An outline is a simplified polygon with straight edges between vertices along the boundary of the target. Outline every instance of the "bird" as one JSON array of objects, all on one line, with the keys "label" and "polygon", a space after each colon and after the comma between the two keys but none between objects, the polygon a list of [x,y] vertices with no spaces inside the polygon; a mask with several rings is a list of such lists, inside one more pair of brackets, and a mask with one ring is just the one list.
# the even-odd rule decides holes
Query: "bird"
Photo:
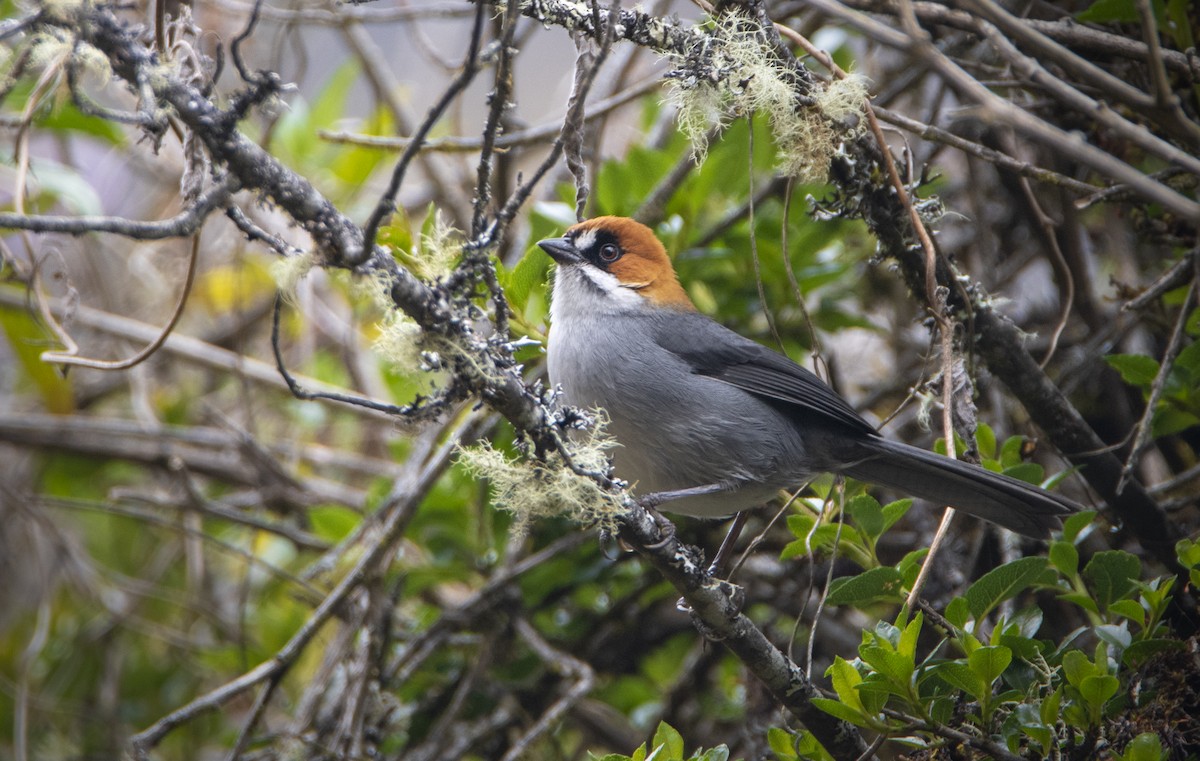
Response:
[{"label": "bird", "polygon": [[821,473],[839,474],[952,507],[1028,537],[1047,538],[1066,516],[1081,509],[1074,501],[1019,480],[921,448],[885,438],[830,386],[791,359],[731,330],[698,311],[681,284],[665,248],[650,228],[630,218],[603,215],[570,226],[561,237],[542,239],[537,245],[555,261],[546,352],[549,378],[565,405],[604,410],[606,430],[619,444],[612,451],[614,473],[628,484],[639,503],[671,513],[711,518],[726,517],[769,502],[782,489],[795,489]]}]

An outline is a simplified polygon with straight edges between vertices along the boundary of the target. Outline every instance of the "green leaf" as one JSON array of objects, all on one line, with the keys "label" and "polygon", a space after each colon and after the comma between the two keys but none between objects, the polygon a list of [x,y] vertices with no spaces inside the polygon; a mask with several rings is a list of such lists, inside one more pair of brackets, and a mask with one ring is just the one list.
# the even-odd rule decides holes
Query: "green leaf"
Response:
[{"label": "green leaf", "polygon": [[770,727],[767,734],[768,746],[773,754],[777,757],[778,761],[798,761],[799,757],[795,752],[794,743],[794,735],[783,728],[777,727]]},{"label": "green leaf", "polygon": [[361,517],[358,513],[343,506],[337,505],[321,505],[309,509],[308,514],[315,535],[331,542],[337,542],[349,535],[360,523]]},{"label": "green leaf", "polygon": [[1159,370],[1160,364],[1150,356],[1135,354],[1118,354],[1105,356],[1106,362],[1120,373],[1123,380],[1129,385],[1141,387],[1147,387],[1153,382]]},{"label": "green leaf", "polygon": [[874,497],[864,494],[853,498],[846,504],[846,510],[859,526],[863,535],[872,540],[876,539],[885,529],[885,523],[881,505]]},{"label": "green leaf", "polygon": [[970,586],[965,595],[972,615],[976,620],[980,620],[998,604],[1013,597],[1031,586],[1042,574],[1047,567],[1048,561],[1041,557],[1025,557],[991,570]]},{"label": "green leaf", "polygon": [[[1187,50],[1195,47],[1196,41],[1193,32],[1193,21],[1189,11],[1194,10],[1194,0],[1167,0],[1165,11],[1159,20],[1160,28],[1175,44],[1177,50]],[[1153,2],[1152,5],[1158,17],[1162,2]]]},{"label": "green leaf", "polygon": [[1094,627],[1093,630],[1099,639],[1112,647],[1115,652],[1121,652],[1131,644],[1132,636],[1128,630],[1128,623],[1123,621],[1119,624],[1106,624]]},{"label": "green leaf", "polygon": [[889,529],[908,512],[913,503],[913,498],[905,498],[897,500],[883,506],[882,511],[884,522],[882,533]]},{"label": "green leaf", "polygon": [[1200,541],[1185,538],[1177,542],[1175,549],[1180,562],[1184,566],[1189,568],[1200,567]]},{"label": "green leaf", "polygon": [[801,730],[797,736],[795,746],[799,757],[807,761],[833,761],[832,757],[819,742],[811,732],[806,730]]},{"label": "green leaf", "polygon": [[1192,343],[1180,351],[1175,358],[1175,367],[1177,371],[1183,371],[1187,378],[1189,385],[1194,385],[1195,381],[1200,375],[1200,341]]},{"label": "green leaf", "polygon": [[1047,726],[1053,726],[1058,722],[1060,709],[1064,690],[1061,684],[1051,694],[1042,701],[1039,712],[1042,723]]},{"label": "green leaf", "polygon": [[1063,594],[1058,597],[1060,599],[1078,606],[1089,612],[1096,614],[1100,614],[1100,608],[1092,598],[1086,593],[1071,592]]},{"label": "green leaf", "polygon": [[905,588],[910,589],[915,582],[920,572],[921,566],[925,558],[928,554],[930,548],[924,547],[907,553],[894,567],[900,572],[904,582]]},{"label": "green leaf", "polygon": [[1136,23],[1140,21],[1140,15],[1134,0],[1097,0],[1087,8],[1076,15],[1076,19],[1081,22],[1102,23]]},{"label": "green leaf", "polygon": [[1024,482],[1036,485],[1040,484],[1044,478],[1045,472],[1043,466],[1037,463],[1029,462],[1024,462],[1004,469],[1003,474]]},{"label": "green leaf", "polygon": [[1140,626],[1145,626],[1146,612],[1139,602],[1131,599],[1123,599],[1111,603],[1107,608],[1109,612],[1114,613],[1135,622]]},{"label": "green leaf", "polygon": [[1001,446],[1000,457],[1001,470],[1021,464],[1023,461],[1022,451],[1026,440],[1024,436],[1010,436]]},{"label": "green leaf", "polygon": [[1189,429],[1200,424],[1200,417],[1191,412],[1164,405],[1160,405],[1156,410],[1152,420],[1151,433],[1156,438],[1173,435]]},{"label": "green leaf", "polygon": [[359,66],[356,59],[348,57],[329,77],[323,84],[318,96],[311,106],[310,119],[313,127],[320,128],[333,126],[346,115],[346,102],[359,75]]},{"label": "green leaf", "polygon": [[971,669],[986,683],[990,685],[1002,674],[1012,661],[1012,652],[1008,647],[1000,646],[983,646],[970,653],[968,660]]},{"label": "green leaf", "polygon": [[861,646],[859,650],[860,658],[891,683],[899,694],[903,694],[910,684],[915,670],[915,664],[912,658],[880,646]]},{"label": "green leaf", "polygon": [[806,557],[813,553],[832,547],[840,531],[844,540],[848,537],[857,537],[857,531],[851,526],[844,524],[826,524],[813,528],[815,521],[811,516],[795,515],[789,517],[789,528],[798,538],[787,545],[781,553],[781,559],[786,560],[798,557]]},{"label": "green leaf", "polygon": [[1119,550],[1108,550],[1097,553],[1088,563],[1083,570],[1083,577],[1090,582],[1095,594],[1096,600],[1102,609],[1106,609],[1110,603],[1126,596],[1134,587],[1140,577],[1141,563],[1135,555]]},{"label": "green leaf", "polygon": [[529,248],[521,259],[510,269],[501,268],[498,274],[506,295],[515,312],[524,313],[531,291],[545,283],[552,260],[542,249],[535,245]]},{"label": "green leaf", "polygon": [[908,689],[895,684],[876,673],[865,679],[857,688],[865,715],[869,717],[875,717],[893,696],[906,697]]},{"label": "green leaf", "polygon": [[1063,655],[1062,662],[1063,672],[1070,684],[1079,688],[1085,678],[1097,675],[1098,671],[1095,665],[1089,660],[1085,654],[1077,650],[1072,650]]},{"label": "green leaf", "polygon": [[1040,607],[1030,606],[1014,614],[1005,625],[1005,633],[1027,638],[1034,638],[1044,622],[1044,614]]},{"label": "green leaf", "polygon": [[39,158],[31,171],[31,191],[36,191],[39,197],[39,207],[48,206],[51,201],[61,204],[74,213],[80,215],[99,215],[104,213],[104,207],[96,188],[82,175],[75,169],[44,158]]},{"label": "green leaf", "polygon": [[1043,752],[1050,747],[1052,740],[1052,734],[1049,728],[1041,719],[1038,706],[1028,703],[1021,703],[1014,708],[1013,716],[1022,734],[1028,737],[1037,744]]},{"label": "green leaf", "polygon": [[923,623],[923,613],[918,613],[911,622],[906,625],[897,644],[897,651],[910,659],[915,660],[917,643],[920,635]]},{"label": "green leaf", "polygon": [[1051,543],[1048,554],[1050,561],[1054,567],[1066,576],[1073,576],[1078,570],[1079,554],[1073,543],[1059,540]]},{"label": "green leaf", "polygon": [[826,676],[830,677],[834,689],[842,703],[860,713],[865,711],[856,687],[862,683],[862,676],[852,664],[839,656],[835,656],[833,664],[827,669]]},{"label": "green leaf", "polygon": [[1167,755],[1164,750],[1160,739],[1157,733],[1146,732],[1140,734],[1129,743],[1121,755],[1122,761],[1162,761]]},{"label": "green leaf", "polygon": [[1123,665],[1136,666],[1143,663],[1149,658],[1162,652],[1186,650],[1186,642],[1174,639],[1164,639],[1155,638],[1140,640],[1132,643],[1122,654]]},{"label": "green leaf", "polygon": [[884,566],[866,571],[856,576],[834,580],[830,586],[826,601],[830,605],[853,605],[857,606],[879,601],[900,602],[903,598],[903,580],[899,571],[892,567]]},{"label": "green leaf", "polygon": [[1098,512],[1088,510],[1074,514],[1065,519],[1062,537],[1063,541],[1075,542],[1077,538],[1084,528],[1091,524]]},{"label": "green leaf", "polygon": [[957,628],[962,629],[971,618],[970,607],[966,600],[961,597],[956,597],[947,604],[944,614],[947,620]]},{"label": "green leaf", "polygon": [[1089,704],[1095,707],[1102,706],[1117,693],[1120,686],[1119,680],[1113,676],[1105,674],[1085,677],[1081,682],[1079,686],[1080,693]]},{"label": "green leaf", "polygon": [[667,749],[668,753],[667,759],[683,759],[685,751],[683,736],[666,722],[660,722],[651,741],[651,747]]},{"label": "green leaf", "polygon": [[981,699],[990,688],[975,671],[965,664],[959,661],[951,661],[937,665],[932,672],[956,689],[964,691],[977,699]]},{"label": "green leaf", "polygon": [[1200,586],[1200,542],[1196,542],[1188,539],[1184,539],[1179,541],[1176,546],[1176,552],[1182,565],[1184,565],[1189,571],[1189,577],[1190,581],[1193,586]]},{"label": "green leaf", "polygon": [[1041,652],[1038,641],[1027,637],[1006,634],[999,637],[999,643],[1004,646],[1009,648],[1017,656],[1028,661],[1032,661],[1038,658]]},{"label": "green leaf", "polygon": [[[67,414],[74,411],[74,399],[70,376],[65,376],[54,366],[43,362],[40,358],[42,352],[53,346],[53,338],[46,327],[26,310],[0,306],[0,330],[7,340],[11,349],[10,357],[15,356],[15,362],[21,369],[11,366],[5,372],[15,374],[14,380],[28,381],[37,391],[47,411],[57,414]],[[6,284],[0,286],[12,295],[25,292],[23,288]]]},{"label": "green leaf", "polygon": [[[884,620],[879,620],[870,634],[874,635],[874,641],[887,643],[890,647],[889,649],[894,650],[897,648],[902,632],[899,626]],[[864,637],[863,645],[871,641],[869,637]]]},{"label": "green leaf", "polygon": [[862,713],[841,701],[814,697],[810,700],[814,706],[836,718],[853,724],[860,727],[866,727],[869,723]]},{"label": "green leaf", "polygon": [[35,120],[38,128],[60,131],[71,131],[89,135],[99,139],[113,146],[121,146],[125,141],[124,132],[114,123],[102,118],[81,112],[70,100],[58,103]]},{"label": "green leaf", "polygon": [[985,423],[979,423],[976,429],[976,443],[980,454],[983,459],[995,459],[996,453],[997,440],[993,429]]}]

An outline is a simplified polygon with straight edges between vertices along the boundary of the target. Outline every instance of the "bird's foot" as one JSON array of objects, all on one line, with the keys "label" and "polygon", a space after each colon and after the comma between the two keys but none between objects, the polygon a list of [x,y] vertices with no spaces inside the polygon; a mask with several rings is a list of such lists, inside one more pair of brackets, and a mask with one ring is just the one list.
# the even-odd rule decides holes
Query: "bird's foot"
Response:
[{"label": "bird's foot", "polygon": [[659,540],[646,546],[646,549],[653,551],[662,549],[675,540],[676,530],[674,524],[651,506],[642,504],[654,521],[659,531]]}]

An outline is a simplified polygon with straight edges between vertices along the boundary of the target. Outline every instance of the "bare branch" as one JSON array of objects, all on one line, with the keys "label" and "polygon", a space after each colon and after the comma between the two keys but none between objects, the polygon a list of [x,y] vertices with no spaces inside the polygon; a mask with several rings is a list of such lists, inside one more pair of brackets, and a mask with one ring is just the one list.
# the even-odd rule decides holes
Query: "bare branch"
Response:
[{"label": "bare branch", "polygon": [[112,233],[139,240],[155,240],[190,236],[196,232],[213,211],[224,206],[237,188],[237,181],[230,178],[216,184],[176,216],[166,220],[147,222],[107,216],[85,216],[69,217],[0,212],[0,229],[20,229],[35,232],[80,235],[92,233]]}]

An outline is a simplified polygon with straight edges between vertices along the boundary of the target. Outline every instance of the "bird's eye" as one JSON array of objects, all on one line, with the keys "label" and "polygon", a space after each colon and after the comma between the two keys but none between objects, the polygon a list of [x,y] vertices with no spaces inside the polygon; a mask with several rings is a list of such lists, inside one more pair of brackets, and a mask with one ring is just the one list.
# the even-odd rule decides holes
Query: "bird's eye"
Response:
[{"label": "bird's eye", "polygon": [[616,261],[620,256],[621,252],[618,246],[612,243],[605,243],[599,250],[599,256],[602,261],[609,263]]}]

